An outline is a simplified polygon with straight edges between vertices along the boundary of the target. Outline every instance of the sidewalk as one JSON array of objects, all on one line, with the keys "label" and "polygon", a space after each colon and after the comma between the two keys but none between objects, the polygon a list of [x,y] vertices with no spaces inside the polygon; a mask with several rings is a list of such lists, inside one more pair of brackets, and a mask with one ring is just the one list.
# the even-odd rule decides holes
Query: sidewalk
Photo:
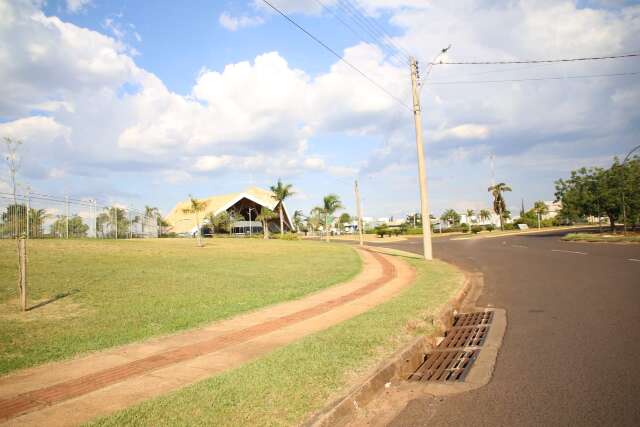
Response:
[{"label": "sidewalk", "polygon": [[0,421],[12,425],[75,425],[196,382],[226,370],[231,369],[312,333],[322,330],[359,314],[391,298],[413,282],[414,272],[407,264],[396,258],[359,249],[363,262],[363,271],[353,280],[316,293],[299,300],[283,303],[193,330],[93,354],[69,361],[53,363],[10,374],[0,379]]}]

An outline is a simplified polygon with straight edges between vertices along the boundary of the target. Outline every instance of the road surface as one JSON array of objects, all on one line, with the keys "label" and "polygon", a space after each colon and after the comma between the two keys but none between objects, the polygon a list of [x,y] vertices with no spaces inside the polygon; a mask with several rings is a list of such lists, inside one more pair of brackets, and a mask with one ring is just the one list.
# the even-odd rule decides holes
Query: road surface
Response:
[{"label": "road surface", "polygon": [[[434,239],[434,256],[469,270],[484,273],[485,287],[477,305],[501,307],[507,310],[508,326],[492,379],[488,385],[477,390],[449,397],[423,397],[410,401],[392,422],[391,426],[472,426],[516,426],[617,425],[640,426],[640,245],[601,244],[561,242],[563,232],[546,233],[484,239],[456,240],[448,238]],[[421,238],[384,245],[421,254]]]}]

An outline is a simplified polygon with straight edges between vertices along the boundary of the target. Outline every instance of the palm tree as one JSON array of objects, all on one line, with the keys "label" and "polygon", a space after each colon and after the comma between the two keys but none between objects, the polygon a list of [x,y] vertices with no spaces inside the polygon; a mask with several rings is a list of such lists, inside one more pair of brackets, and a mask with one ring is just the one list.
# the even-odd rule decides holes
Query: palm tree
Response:
[{"label": "palm tree", "polygon": [[268,239],[269,237],[268,225],[268,221],[278,216],[277,214],[271,210],[263,206],[260,211],[259,215],[256,218],[256,220],[262,222],[263,231],[264,239]]},{"label": "palm tree", "polygon": [[269,187],[273,193],[272,197],[278,202],[278,213],[280,221],[280,233],[282,236],[284,232],[283,209],[283,204],[284,200],[294,194],[291,190],[292,186],[291,184],[283,184],[280,178],[277,182],[278,183],[274,186]]},{"label": "palm tree", "polygon": [[325,217],[325,221],[324,221],[327,233],[326,236],[326,241],[328,242],[330,241],[329,230],[329,219],[338,209],[342,209],[343,206],[338,195],[334,194],[329,194],[323,198],[323,206],[320,208]]},{"label": "palm tree", "polygon": [[442,214],[440,219],[454,225],[458,224],[460,220],[460,216],[455,210],[451,209],[447,209]]},{"label": "palm tree", "polygon": [[534,211],[535,211],[537,215],[538,225],[538,229],[542,228],[541,227],[541,216],[547,214],[548,212],[548,207],[544,201],[536,201],[534,204]]},{"label": "palm tree", "polygon": [[43,228],[45,220],[51,216],[47,213],[45,209],[38,209],[30,208],[29,213],[29,233],[31,237],[42,237],[43,233]]},{"label": "palm tree", "polygon": [[319,207],[315,207],[310,211],[310,215],[308,216],[307,221],[308,224],[312,230],[312,231],[316,231],[319,227],[322,222],[323,214],[322,209]]},{"label": "palm tree", "polygon": [[153,218],[156,218],[159,214],[159,210],[157,207],[153,207],[146,205],[145,204],[144,218],[141,222],[142,230],[142,234],[144,234],[145,223],[149,220]]},{"label": "palm tree", "polygon": [[479,211],[479,217],[482,222],[488,221],[491,217],[491,215],[490,211],[486,209],[483,209]]},{"label": "palm tree", "polygon": [[504,217],[506,210],[506,206],[505,201],[503,195],[504,192],[512,191],[511,188],[504,183],[498,183],[488,188],[488,191],[491,192],[494,199],[493,204],[493,208],[495,213],[499,215],[501,230],[504,230]]},{"label": "palm tree", "polygon": [[195,216],[196,231],[197,243],[199,247],[203,246],[201,238],[200,226],[199,217],[199,213],[205,210],[207,202],[203,200],[199,200],[195,198],[191,195],[189,195],[190,206],[181,210],[186,214],[194,214]]},{"label": "palm tree", "polygon": [[302,228],[304,221],[304,215],[302,210],[296,210],[293,215],[293,221],[295,226],[298,231]]},{"label": "palm tree", "polygon": [[467,222],[468,226],[471,227],[472,217],[473,216],[475,215],[475,211],[472,209],[468,209],[466,210]]}]

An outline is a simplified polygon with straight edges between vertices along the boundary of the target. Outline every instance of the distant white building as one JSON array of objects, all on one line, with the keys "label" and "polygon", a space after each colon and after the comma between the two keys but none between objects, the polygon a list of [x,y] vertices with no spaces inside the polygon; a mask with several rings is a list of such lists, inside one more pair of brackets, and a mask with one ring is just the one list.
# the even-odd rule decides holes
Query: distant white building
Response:
[{"label": "distant white building", "polygon": [[547,207],[548,213],[541,216],[543,220],[555,218],[559,213],[562,208],[562,202],[560,201],[557,202],[553,201],[544,201],[544,202]]}]

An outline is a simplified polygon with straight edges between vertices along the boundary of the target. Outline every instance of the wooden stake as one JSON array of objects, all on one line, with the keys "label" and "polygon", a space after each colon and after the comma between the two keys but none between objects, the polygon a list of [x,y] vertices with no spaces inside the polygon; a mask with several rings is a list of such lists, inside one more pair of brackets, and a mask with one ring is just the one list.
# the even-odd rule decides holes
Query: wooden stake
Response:
[{"label": "wooden stake", "polygon": [[27,261],[26,240],[23,236],[18,239],[19,272],[19,283],[20,297],[21,307],[23,311],[27,311]]}]

